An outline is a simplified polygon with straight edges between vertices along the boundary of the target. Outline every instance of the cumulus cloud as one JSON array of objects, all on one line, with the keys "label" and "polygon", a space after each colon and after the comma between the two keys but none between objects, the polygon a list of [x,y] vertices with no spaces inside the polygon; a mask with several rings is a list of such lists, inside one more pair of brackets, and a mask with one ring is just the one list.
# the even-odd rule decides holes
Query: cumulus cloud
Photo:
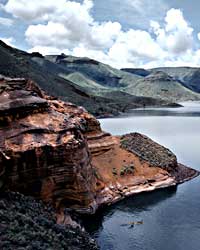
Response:
[{"label": "cumulus cloud", "polygon": [[159,58],[164,56],[165,53],[162,50],[148,32],[140,30],[134,30],[132,29],[127,32],[122,32],[118,37],[115,43],[111,48],[109,52],[110,56],[114,58],[117,57],[118,51],[121,50],[127,50],[128,53],[131,60],[131,55],[136,56],[142,59],[150,60],[154,60],[159,59]]},{"label": "cumulus cloud", "polygon": [[[43,16],[42,17],[38,11],[38,5],[36,8],[37,17],[36,17],[35,21],[41,18],[46,19],[46,23],[30,25],[27,30],[25,34],[27,40],[33,47],[40,46],[41,49],[43,46],[48,47],[53,47],[53,46],[57,49],[63,50],[67,48],[72,49],[77,46],[78,47],[82,44],[87,48],[93,50],[103,50],[112,46],[116,38],[121,30],[121,25],[117,22],[107,22],[99,23],[94,21],[92,15],[91,17],[90,11],[93,5],[92,1],[86,0],[81,4],[76,2],[59,0],[56,4],[57,8],[52,11],[42,12]],[[22,15],[21,18],[25,18],[27,16]],[[17,12],[18,16],[19,18],[19,12]],[[31,15],[32,17],[36,15]],[[13,13],[16,15],[16,12]],[[51,2],[54,3],[55,1]]]},{"label": "cumulus cloud", "polygon": [[[114,20],[119,22],[124,26],[130,28],[134,25],[136,27],[142,29],[147,29],[149,26],[149,20],[152,19],[158,21],[162,20],[164,17],[167,10],[169,9],[168,4],[166,0],[122,0],[94,0],[95,4],[95,10],[103,10],[103,17],[104,15],[107,19]],[[102,20],[101,15],[99,15]]]},{"label": "cumulus cloud", "polygon": [[[47,22],[49,23],[46,25],[39,24],[37,25],[30,25],[27,30],[25,34],[29,43],[33,46],[43,46],[47,47],[48,46],[57,48],[58,45],[60,49],[68,48],[69,44],[69,33],[68,31],[62,23]],[[68,37],[68,39],[65,38]]]},{"label": "cumulus cloud", "polygon": [[6,44],[10,46],[15,47],[14,42],[15,44],[15,39],[12,37],[0,37],[0,41],[1,40],[6,43]]},{"label": "cumulus cloud", "polygon": [[7,12],[12,14],[16,17],[23,18],[21,19],[32,21],[30,20],[41,19],[46,19],[44,18],[49,16],[47,15],[53,12],[57,9],[56,4],[58,2],[60,6],[64,4],[65,0],[56,0],[58,1],[51,0],[44,0],[40,1],[36,0],[34,1],[20,0],[9,0],[5,6],[4,7],[4,8]]},{"label": "cumulus cloud", "polygon": [[164,49],[166,49],[170,52],[177,54],[183,53],[192,48],[193,46],[193,30],[183,17],[183,13],[178,9],[170,9],[167,13],[166,17],[165,18],[165,27],[161,28],[159,23],[152,20],[150,24],[153,30],[153,31],[157,37],[157,41],[160,46]]},{"label": "cumulus cloud", "polygon": [[[23,19],[27,21],[39,21],[44,20],[42,21],[48,20],[50,19],[55,21],[60,20],[67,20],[71,15],[71,17],[75,14],[79,20],[90,22],[92,21],[90,14],[89,16],[89,11],[93,6],[93,2],[90,0],[84,0],[82,4],[73,1],[61,0],[36,0],[32,1],[22,0],[8,0],[7,4],[4,6],[4,10],[16,17]],[[67,16],[64,15],[67,14]]]},{"label": "cumulus cloud", "polygon": [[[67,54],[72,54],[78,56],[88,56],[119,68],[122,67],[146,67],[166,65],[179,65],[188,64],[192,62],[199,63],[200,50],[195,51],[194,47],[193,30],[189,23],[186,21],[181,10],[173,8],[167,11],[163,22],[160,22],[152,20],[149,25],[149,30],[131,29],[124,31],[122,25],[118,22],[104,21],[106,22],[97,22],[90,12],[93,6],[93,0],[85,0],[81,3],[73,1],[61,0],[37,0],[33,1],[21,0],[9,0],[3,8],[17,18],[31,22],[25,33],[27,41],[31,47],[30,51],[38,51],[44,54],[54,54],[63,52]],[[150,0],[125,0],[139,12],[143,11],[145,6]],[[156,0],[157,4],[162,3],[162,0]],[[197,37],[200,39],[200,32]],[[146,5],[151,6],[151,4]]]},{"label": "cumulus cloud", "polygon": [[[28,50],[28,52],[39,52],[43,54],[44,55],[56,55],[60,54],[61,51],[60,51],[61,50],[53,46],[35,46]],[[70,51],[68,49],[64,49],[63,51],[62,49],[62,52],[66,54],[70,54]]]}]

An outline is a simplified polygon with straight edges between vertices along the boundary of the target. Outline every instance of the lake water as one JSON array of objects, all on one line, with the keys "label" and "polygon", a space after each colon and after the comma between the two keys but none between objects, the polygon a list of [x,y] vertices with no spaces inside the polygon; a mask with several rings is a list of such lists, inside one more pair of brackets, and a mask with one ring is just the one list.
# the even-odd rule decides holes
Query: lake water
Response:
[{"label": "lake water", "polygon": [[[137,195],[124,200],[112,206],[100,211],[86,223],[86,228],[97,241],[102,250],[200,250],[200,178],[198,177],[191,181],[175,187]],[[103,130],[119,135],[136,131],[147,135],[156,141],[172,150],[177,155],[179,162],[200,170],[200,103],[188,103],[182,108],[144,109],[135,110],[129,114],[122,117],[100,120]],[[129,222],[143,220],[145,224],[136,226],[132,228],[121,225]]]}]

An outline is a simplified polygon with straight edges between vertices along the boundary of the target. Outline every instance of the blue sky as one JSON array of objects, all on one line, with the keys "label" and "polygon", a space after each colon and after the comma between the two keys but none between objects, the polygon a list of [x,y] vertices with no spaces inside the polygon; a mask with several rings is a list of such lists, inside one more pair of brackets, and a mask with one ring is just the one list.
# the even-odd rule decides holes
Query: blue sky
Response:
[{"label": "blue sky", "polygon": [[146,68],[160,66],[199,66],[200,62],[200,26],[199,17],[200,1],[178,0],[102,0],[79,0],[75,1],[59,0],[36,0],[32,1],[22,0],[0,0],[0,38],[6,42],[21,49],[29,51],[38,51],[44,54],[55,54],[62,53],[71,54],[77,56],[88,56],[116,67],[144,67]]}]

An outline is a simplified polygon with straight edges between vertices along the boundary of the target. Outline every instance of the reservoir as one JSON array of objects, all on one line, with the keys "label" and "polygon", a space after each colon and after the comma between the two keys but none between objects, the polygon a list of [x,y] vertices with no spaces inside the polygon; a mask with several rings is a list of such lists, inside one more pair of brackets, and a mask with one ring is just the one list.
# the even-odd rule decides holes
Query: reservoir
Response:
[{"label": "reservoir", "polygon": [[[200,178],[198,177],[177,187],[164,189],[149,193],[145,193],[130,197],[116,204],[98,211],[96,215],[88,220],[85,224],[86,229],[97,241],[102,250],[200,250]],[[115,118],[100,119],[102,129],[116,135],[120,135],[132,132],[139,132],[148,136],[157,142],[170,149],[177,155],[178,161],[186,165],[194,168],[200,170],[200,103],[184,103],[182,108],[153,108],[133,110],[128,114]],[[141,221],[142,220],[144,224],[131,227],[124,224],[134,221]]]}]

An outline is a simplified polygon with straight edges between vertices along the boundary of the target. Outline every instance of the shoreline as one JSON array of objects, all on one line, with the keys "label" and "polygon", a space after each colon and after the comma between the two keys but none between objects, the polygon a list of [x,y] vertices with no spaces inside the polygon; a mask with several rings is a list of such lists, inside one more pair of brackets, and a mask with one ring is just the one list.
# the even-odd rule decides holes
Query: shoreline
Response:
[{"label": "shoreline", "polygon": [[[160,189],[169,188],[171,187],[180,185],[191,180],[200,176],[200,172],[196,170],[181,164],[177,164],[181,168],[180,170],[184,168],[184,170],[188,171],[189,175],[185,176],[181,179],[177,180],[175,176],[169,176],[163,179],[161,179],[152,183],[151,182],[147,183],[139,183],[136,185],[129,186],[129,187],[118,184],[115,186],[110,185],[110,186],[105,187],[105,188],[101,193],[97,199],[95,205],[94,203],[90,205],[91,209],[90,210],[86,209],[72,209],[72,211],[81,215],[86,215],[91,216],[89,215],[94,215],[100,210],[98,209],[103,209],[107,206],[110,206],[116,204],[116,203],[125,199],[132,196],[142,194],[140,193],[152,192]],[[109,195],[107,195],[101,194],[105,192]]]},{"label": "shoreline", "polygon": [[159,189],[170,188],[168,187],[177,186],[183,184],[199,176],[200,174],[200,172],[197,171],[193,169],[186,167],[189,169],[196,172],[193,175],[179,181],[174,181],[176,180],[172,177],[169,177],[169,178],[163,181],[159,181],[154,183],[155,184],[147,184],[146,187],[142,188],[141,188],[139,184],[138,189],[136,188],[132,188],[133,190],[127,191],[128,192],[123,193],[124,195],[121,199],[117,200],[112,200],[114,201],[107,205],[111,205],[114,204],[117,202],[131,196],[147,192],[152,192]]},{"label": "shoreline", "polygon": [[[108,200],[112,198],[110,197],[104,197],[104,200],[101,200],[100,204],[94,204],[96,205],[93,211],[89,211],[84,209],[83,210],[67,209],[68,210],[67,215],[63,212],[65,209],[61,209],[61,212],[56,214],[57,218],[57,224],[60,224],[69,225],[75,228],[78,228],[84,231],[85,231],[85,229],[82,223],[84,218],[92,218],[92,216],[97,216],[98,213],[106,208],[116,204],[121,201],[134,196],[139,195],[143,193],[152,193],[157,190],[165,189],[175,187],[191,180],[200,176],[200,171],[198,171],[189,167],[187,167],[181,164],[178,165],[182,168],[183,167],[188,170],[192,174],[182,179],[176,180],[175,177],[170,176],[164,180],[153,183],[146,184],[141,187],[142,183],[135,186],[130,187],[128,191],[126,188],[119,190],[118,188],[118,194],[116,193],[113,195],[112,200]],[[77,215],[77,219],[73,219],[72,213],[73,214]],[[105,188],[108,189],[108,187]]]},{"label": "shoreline", "polygon": [[148,105],[144,107],[140,107],[134,108],[129,109],[124,112],[120,112],[120,110],[118,114],[111,114],[113,113],[103,115],[99,115],[95,116],[97,120],[98,119],[102,119],[113,118],[117,118],[122,116],[131,114],[131,111],[134,110],[143,110],[151,108],[159,109],[160,108],[182,108],[185,106],[179,103],[172,103],[168,105],[167,104],[163,105]]}]

